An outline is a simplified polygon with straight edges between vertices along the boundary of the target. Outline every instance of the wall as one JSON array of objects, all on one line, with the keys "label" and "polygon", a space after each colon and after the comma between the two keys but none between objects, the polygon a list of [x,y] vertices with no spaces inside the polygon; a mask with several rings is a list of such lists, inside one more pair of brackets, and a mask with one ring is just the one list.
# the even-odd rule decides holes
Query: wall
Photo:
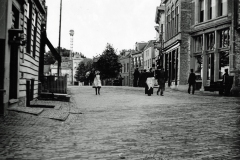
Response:
[{"label": "wall", "polygon": [[[43,16],[37,7],[36,6],[36,10],[38,13],[38,18],[36,19],[36,23],[32,20],[31,31],[31,48],[30,53],[27,53],[26,47],[23,53],[20,54],[20,65],[19,72],[20,70],[19,90],[19,97],[25,97],[26,95],[26,80],[30,79],[34,79],[35,80],[34,85],[35,83],[34,90],[34,97],[35,99],[38,95],[38,84],[39,64],[40,47],[41,29],[41,25]],[[26,9],[28,9],[27,4],[24,4],[24,15],[21,15],[21,21],[24,23],[20,23],[23,25],[19,26],[24,29],[24,33],[27,34],[27,29],[28,31],[27,24],[27,18],[28,20],[27,13],[30,12]],[[36,30],[37,28],[36,37],[36,46],[34,46],[34,32],[34,28],[35,24],[36,24]],[[33,56],[34,48],[35,47],[36,48],[35,55],[35,57]],[[34,12],[33,12],[32,13],[33,18],[35,14]],[[33,3],[33,7],[35,6]]]}]

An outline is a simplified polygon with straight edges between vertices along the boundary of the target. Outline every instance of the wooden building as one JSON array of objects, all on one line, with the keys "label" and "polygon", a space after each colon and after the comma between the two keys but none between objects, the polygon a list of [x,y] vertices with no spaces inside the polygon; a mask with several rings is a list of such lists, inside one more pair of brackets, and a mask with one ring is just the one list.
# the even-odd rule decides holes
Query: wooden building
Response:
[{"label": "wooden building", "polygon": [[0,18],[0,79],[0,115],[7,115],[7,108],[14,103],[17,103],[19,105],[25,106],[26,94],[26,85],[27,81],[30,81],[31,87],[31,92],[32,98],[36,98],[38,95],[38,88],[40,77],[44,71],[43,67],[44,59],[45,44],[47,44],[52,51],[56,58],[61,62],[61,57],[59,58],[58,54],[51,44],[46,35],[46,25],[47,9],[45,5],[45,0],[0,0],[0,14],[2,18]]}]

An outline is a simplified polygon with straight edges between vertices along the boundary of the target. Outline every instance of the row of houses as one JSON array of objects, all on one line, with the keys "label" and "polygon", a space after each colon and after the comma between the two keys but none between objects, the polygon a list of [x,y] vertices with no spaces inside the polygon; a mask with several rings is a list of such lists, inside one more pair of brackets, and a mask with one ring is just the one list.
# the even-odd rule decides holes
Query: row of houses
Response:
[{"label": "row of houses", "polygon": [[187,88],[187,81],[190,69],[193,69],[197,76],[197,89],[204,90],[206,86],[210,86],[215,82],[222,81],[224,72],[227,69],[230,75],[234,77],[233,82],[232,90],[239,90],[240,86],[240,29],[240,19],[239,15],[240,11],[240,0],[163,0],[156,9],[155,20],[157,25],[154,27],[157,35],[155,40],[150,41],[146,43],[136,43],[136,47],[135,50],[129,52],[124,56],[119,59],[123,66],[122,75],[124,78],[123,85],[132,86],[133,78],[133,72],[137,67],[140,69],[156,68],[158,66],[162,66],[165,70],[167,72],[168,78],[167,82],[170,87],[175,89],[184,90]]},{"label": "row of houses", "polygon": [[27,86],[26,84],[30,84],[30,87],[32,98],[38,97],[39,85],[44,74],[44,60],[45,46],[48,46],[58,63],[61,64],[61,57],[52,45],[48,38],[46,33],[47,19],[47,8],[45,4],[45,0],[0,0],[0,16],[1,14],[0,23],[0,115],[4,115],[7,114],[7,108],[16,102],[20,106],[26,104]]}]

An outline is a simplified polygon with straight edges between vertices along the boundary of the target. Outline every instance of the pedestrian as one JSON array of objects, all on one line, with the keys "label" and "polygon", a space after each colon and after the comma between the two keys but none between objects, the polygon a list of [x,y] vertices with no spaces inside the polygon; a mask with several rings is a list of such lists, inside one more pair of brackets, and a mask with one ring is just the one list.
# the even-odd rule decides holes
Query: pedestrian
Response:
[{"label": "pedestrian", "polygon": [[139,72],[137,67],[134,72],[134,87],[137,87],[138,85],[138,81],[140,73]]},{"label": "pedestrian", "polygon": [[141,70],[139,78],[138,86],[141,87],[142,87],[143,83],[142,84],[143,80],[143,70]]},{"label": "pedestrian", "polygon": [[158,70],[156,72],[156,78],[158,82],[159,88],[158,86],[157,94],[158,96],[160,91],[160,95],[163,96],[164,96],[163,93],[165,90],[165,82],[166,78],[165,75],[166,75],[163,67],[158,67]]},{"label": "pedestrian", "polygon": [[227,96],[230,94],[231,86],[229,84],[229,78],[228,69],[223,70],[225,71],[225,72],[223,76],[223,83],[224,95]]},{"label": "pedestrian", "polygon": [[94,80],[94,75],[95,77],[94,72],[95,72],[94,69],[92,69],[89,74],[88,78],[90,85],[92,85]]},{"label": "pedestrian", "polygon": [[118,77],[119,82],[119,86],[122,86],[122,81],[124,78],[123,79],[120,73],[119,75],[119,79]]},{"label": "pedestrian", "polygon": [[95,75],[93,83],[93,88],[95,88],[96,95],[99,94],[100,95],[101,81],[100,76],[100,72],[99,71],[95,71]]},{"label": "pedestrian", "polygon": [[150,68],[148,73],[147,74],[147,78],[145,86],[145,94],[148,94],[146,95],[151,96],[152,93],[153,95],[153,89],[155,80],[154,75],[154,71],[153,73],[152,68]]},{"label": "pedestrian", "polygon": [[191,72],[188,79],[189,89],[188,87],[188,91],[189,95],[191,91],[191,86],[192,88],[192,93],[193,95],[195,91],[196,77],[195,73],[193,73],[193,69],[191,69]]}]

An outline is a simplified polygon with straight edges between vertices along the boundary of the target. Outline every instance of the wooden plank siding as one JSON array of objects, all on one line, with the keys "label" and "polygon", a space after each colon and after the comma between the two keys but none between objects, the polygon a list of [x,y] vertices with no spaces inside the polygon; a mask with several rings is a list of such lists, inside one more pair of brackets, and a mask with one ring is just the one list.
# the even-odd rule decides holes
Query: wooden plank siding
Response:
[{"label": "wooden plank siding", "polygon": [[[38,85],[39,79],[38,81],[39,71],[39,60],[40,52],[41,32],[41,25],[43,17],[42,14],[34,3],[34,0],[33,2],[32,9],[33,9],[32,13],[31,26],[31,34],[30,39],[31,37],[30,44],[31,44],[30,49],[30,53],[26,53],[27,51],[26,45],[24,51],[26,52],[20,54],[20,64],[19,71],[21,76],[19,80],[19,97],[25,97],[26,95],[26,81],[32,79],[34,79],[34,97],[35,99],[38,95]],[[20,19],[21,23],[20,24],[24,31],[24,33],[26,36],[28,32],[27,29],[28,31],[27,25],[28,27],[28,20],[31,16],[28,17],[27,14],[31,12],[27,11],[27,8],[28,10],[27,4],[24,4],[24,12]],[[37,18],[34,23],[34,15],[36,14],[35,11],[37,12]],[[36,43],[34,45],[34,39]],[[33,36],[36,34],[36,37]],[[35,30],[35,26],[36,24],[36,28]],[[35,57],[34,55],[35,52]]]}]

